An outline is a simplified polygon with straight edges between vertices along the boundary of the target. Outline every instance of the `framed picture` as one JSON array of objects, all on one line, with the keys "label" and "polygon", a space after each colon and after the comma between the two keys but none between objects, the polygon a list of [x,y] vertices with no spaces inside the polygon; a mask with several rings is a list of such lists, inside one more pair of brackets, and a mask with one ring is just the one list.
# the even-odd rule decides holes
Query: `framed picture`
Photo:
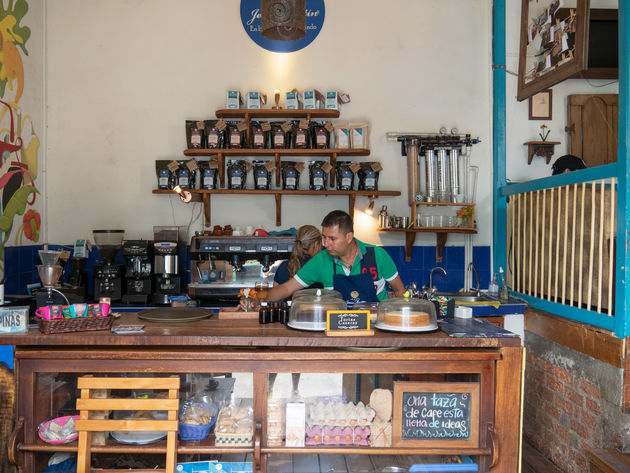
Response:
[{"label": "framed picture", "polygon": [[521,101],[538,93],[568,78],[576,75],[587,68],[586,44],[587,44],[590,7],[590,0],[522,0],[517,99]]},{"label": "framed picture", "polygon": [[529,120],[552,120],[552,89],[546,89],[530,97],[529,98]]}]

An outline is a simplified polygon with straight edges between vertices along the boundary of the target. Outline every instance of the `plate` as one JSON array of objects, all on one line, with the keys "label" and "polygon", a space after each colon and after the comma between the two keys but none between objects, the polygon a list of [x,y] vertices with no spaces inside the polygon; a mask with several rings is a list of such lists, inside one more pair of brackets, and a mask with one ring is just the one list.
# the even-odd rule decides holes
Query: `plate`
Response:
[{"label": "plate", "polygon": [[307,323],[296,323],[288,322],[287,325],[289,327],[297,330],[312,331],[317,331],[322,332],[326,330],[325,325],[322,328],[321,324],[313,322],[309,324]]},{"label": "plate", "polygon": [[387,331],[404,332],[412,333],[415,332],[428,332],[437,330],[438,328],[437,324],[419,327],[411,327],[393,326],[378,322],[375,325],[376,328]]},{"label": "plate", "polygon": [[159,308],[143,310],[137,313],[138,318],[152,322],[159,322],[174,323],[191,322],[201,320],[210,317],[214,312],[207,309],[192,307],[168,307],[164,308]]},{"label": "plate", "polygon": [[128,444],[143,445],[152,443],[161,440],[167,436],[167,432],[163,431],[130,432],[120,431],[113,431],[109,434],[118,442],[124,444]]}]

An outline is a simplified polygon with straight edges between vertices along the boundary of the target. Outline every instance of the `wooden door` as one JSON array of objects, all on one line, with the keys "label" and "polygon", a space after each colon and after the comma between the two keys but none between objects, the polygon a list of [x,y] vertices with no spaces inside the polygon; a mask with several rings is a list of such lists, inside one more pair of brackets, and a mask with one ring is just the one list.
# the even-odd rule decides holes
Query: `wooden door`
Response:
[{"label": "wooden door", "polygon": [[566,130],[568,134],[568,153],[582,158],[588,167],[597,166],[617,162],[618,132],[618,94],[577,94],[568,96],[568,113]]}]

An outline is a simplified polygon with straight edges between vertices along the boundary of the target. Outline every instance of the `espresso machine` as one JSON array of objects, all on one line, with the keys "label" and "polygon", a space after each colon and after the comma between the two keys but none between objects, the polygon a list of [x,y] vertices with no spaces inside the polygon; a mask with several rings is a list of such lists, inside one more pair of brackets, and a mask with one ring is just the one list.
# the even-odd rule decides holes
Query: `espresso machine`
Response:
[{"label": "espresso machine", "polygon": [[120,301],[122,296],[122,279],[125,273],[125,265],[115,263],[116,256],[121,247],[124,236],[124,230],[93,230],[94,243],[103,259],[102,263],[95,264],[93,268],[94,298],[97,302],[102,297],[108,298],[112,301]]},{"label": "espresso machine", "polygon": [[154,229],[154,238],[153,249],[154,253],[153,268],[153,290],[152,303],[165,305],[170,303],[170,296],[178,296],[182,294],[183,286],[182,274],[184,273],[183,264],[183,258],[180,258],[180,250],[182,249],[180,243],[180,235],[181,227],[156,227]]},{"label": "espresso machine", "polygon": [[256,283],[265,283],[272,284],[275,269],[281,261],[289,258],[295,242],[295,236],[213,236],[198,234],[193,237],[190,245],[191,281],[188,287],[189,298],[217,302],[237,302],[240,289],[255,287]]},{"label": "espresso machine", "polygon": [[122,299],[124,303],[132,303],[147,304],[152,293],[152,270],[153,242],[146,240],[127,240],[123,242],[122,253],[126,261],[126,267],[124,279],[124,293]]}]

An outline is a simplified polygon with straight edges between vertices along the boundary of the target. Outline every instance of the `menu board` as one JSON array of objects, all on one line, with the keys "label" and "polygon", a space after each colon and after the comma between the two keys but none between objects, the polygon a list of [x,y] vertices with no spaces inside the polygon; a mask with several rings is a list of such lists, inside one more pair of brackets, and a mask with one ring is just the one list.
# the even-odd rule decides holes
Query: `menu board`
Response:
[{"label": "menu board", "polygon": [[422,446],[433,445],[439,442],[455,447],[478,447],[479,435],[479,383],[437,382],[394,382],[393,417],[393,446]]},{"label": "menu board", "polygon": [[368,310],[359,310],[355,311],[343,310],[329,310],[327,313],[327,331],[338,330],[370,330],[370,314]]}]

